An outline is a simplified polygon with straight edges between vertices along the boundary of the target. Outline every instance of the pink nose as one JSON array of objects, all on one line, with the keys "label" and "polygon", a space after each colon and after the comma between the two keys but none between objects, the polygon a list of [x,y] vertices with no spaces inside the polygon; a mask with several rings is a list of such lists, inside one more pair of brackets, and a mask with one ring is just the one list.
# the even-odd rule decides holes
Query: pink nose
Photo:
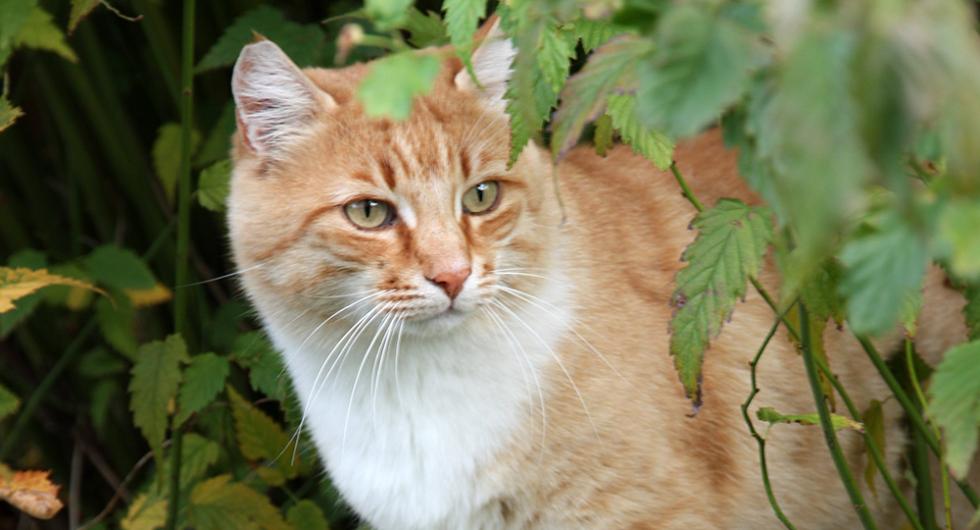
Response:
[{"label": "pink nose", "polygon": [[468,265],[464,267],[452,269],[439,272],[432,277],[426,277],[429,281],[439,286],[444,290],[451,300],[455,299],[461,290],[465,281],[471,273],[471,269]]}]

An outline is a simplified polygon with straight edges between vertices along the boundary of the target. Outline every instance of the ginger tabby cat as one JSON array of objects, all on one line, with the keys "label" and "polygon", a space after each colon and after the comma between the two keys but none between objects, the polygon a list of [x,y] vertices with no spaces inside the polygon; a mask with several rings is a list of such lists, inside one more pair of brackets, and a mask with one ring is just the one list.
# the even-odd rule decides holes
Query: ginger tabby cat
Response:
[{"label": "ginger tabby cat", "polygon": [[[403,122],[365,118],[353,92],[369,66],[299,70],[274,43],[263,41],[244,47],[232,78],[238,118],[229,222],[234,256],[246,290],[284,359],[304,409],[306,423],[332,481],[358,514],[377,529],[642,529],[779,528],[762,488],[756,443],[748,433],[738,407],[749,391],[749,362],[774,319],[771,310],[752,290],[707,353],[703,379],[704,407],[693,417],[668,353],[669,300],[682,251],[696,235],[687,227],[695,213],[669,176],[623,146],[600,158],[588,146],[575,149],[558,164],[559,204],[547,152],[531,144],[508,170],[509,129],[503,98],[513,52],[511,42],[492,29],[473,56],[478,86],[455,59],[447,59],[431,93],[416,99],[410,119]],[[767,447],[773,487],[786,514],[801,529],[852,529],[859,526],[818,428],[790,425],[771,430]],[[736,174],[736,153],[725,149],[717,130],[678,145],[676,162],[706,205],[724,196],[758,202]],[[760,366],[758,404],[791,413],[814,410],[801,360],[781,328]],[[930,361],[965,336],[958,298],[935,269],[929,275],[917,347]],[[829,328],[824,338],[834,368],[860,409],[891,394],[848,333]],[[885,403],[888,461],[899,476],[904,445],[903,421],[894,400]],[[877,498],[865,493],[883,528],[898,528],[901,516],[882,483]],[[839,433],[854,470],[864,469],[864,444],[855,432]],[[760,278],[775,293],[779,281],[770,265]],[[897,335],[878,344],[889,352],[900,340]]]}]

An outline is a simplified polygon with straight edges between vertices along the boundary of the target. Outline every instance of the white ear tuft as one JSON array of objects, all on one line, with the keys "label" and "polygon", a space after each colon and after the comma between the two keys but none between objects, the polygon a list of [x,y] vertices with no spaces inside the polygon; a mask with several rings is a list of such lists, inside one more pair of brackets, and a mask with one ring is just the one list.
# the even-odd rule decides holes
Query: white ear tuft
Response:
[{"label": "white ear tuft", "polygon": [[277,151],[305,133],[319,114],[336,106],[332,98],[316,86],[288,57],[277,45],[267,39],[247,45],[243,48],[236,62],[232,78],[232,90],[236,106],[236,114],[239,128],[247,144],[259,155],[275,155]]},{"label": "white ear tuft", "polygon": [[461,90],[477,90],[485,97],[489,104],[502,111],[505,107],[504,96],[511,73],[511,64],[517,51],[512,42],[502,31],[499,26],[500,22],[498,18],[494,20],[492,26],[477,49],[473,52],[471,59],[473,70],[479,82],[479,87],[475,82],[466,68],[457,73],[455,80],[456,87]]}]

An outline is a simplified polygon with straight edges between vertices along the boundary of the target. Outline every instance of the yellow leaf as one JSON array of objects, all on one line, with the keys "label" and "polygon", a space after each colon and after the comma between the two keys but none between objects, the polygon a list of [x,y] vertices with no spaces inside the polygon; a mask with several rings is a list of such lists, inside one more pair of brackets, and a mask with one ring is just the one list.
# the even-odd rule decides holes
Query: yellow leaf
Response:
[{"label": "yellow leaf", "polygon": [[6,501],[15,507],[33,517],[41,519],[49,519],[53,517],[62,509],[63,505],[57,496],[59,487],[50,482],[49,477],[50,471],[20,471],[0,480],[0,498]]},{"label": "yellow leaf", "polygon": [[14,309],[14,301],[50,285],[67,285],[92,290],[101,294],[106,294],[91,284],[80,280],[52,274],[45,269],[34,270],[26,268],[16,268],[0,267],[0,314]]},{"label": "yellow leaf", "polygon": [[13,124],[23,113],[19,107],[13,106],[10,103],[3,95],[0,95],[0,131],[4,130]]},{"label": "yellow leaf", "polygon": [[124,530],[154,530],[164,526],[166,520],[168,503],[166,499],[156,498],[151,498],[146,494],[142,494],[133,502],[126,516],[121,522],[121,528]]},{"label": "yellow leaf", "polygon": [[88,307],[91,303],[93,295],[91,291],[89,290],[77,287],[71,287],[68,292],[67,296],[65,300],[65,305],[70,309],[74,311],[79,311]]},{"label": "yellow leaf", "polygon": [[158,283],[153,287],[148,289],[124,289],[124,291],[131,301],[133,306],[137,308],[142,307],[146,307],[156,305],[170,301],[172,297],[172,292],[164,284]]}]

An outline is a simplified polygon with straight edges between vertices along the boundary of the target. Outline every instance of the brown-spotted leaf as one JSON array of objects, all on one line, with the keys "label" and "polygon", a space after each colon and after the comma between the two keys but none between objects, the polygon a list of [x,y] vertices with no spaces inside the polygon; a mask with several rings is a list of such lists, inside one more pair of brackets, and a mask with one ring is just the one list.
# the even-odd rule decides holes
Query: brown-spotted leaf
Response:
[{"label": "brown-spotted leaf", "polygon": [[37,269],[0,267],[0,314],[14,309],[14,301],[50,285],[65,285],[89,289],[103,294],[105,293],[88,282],[49,273],[46,269]]}]

